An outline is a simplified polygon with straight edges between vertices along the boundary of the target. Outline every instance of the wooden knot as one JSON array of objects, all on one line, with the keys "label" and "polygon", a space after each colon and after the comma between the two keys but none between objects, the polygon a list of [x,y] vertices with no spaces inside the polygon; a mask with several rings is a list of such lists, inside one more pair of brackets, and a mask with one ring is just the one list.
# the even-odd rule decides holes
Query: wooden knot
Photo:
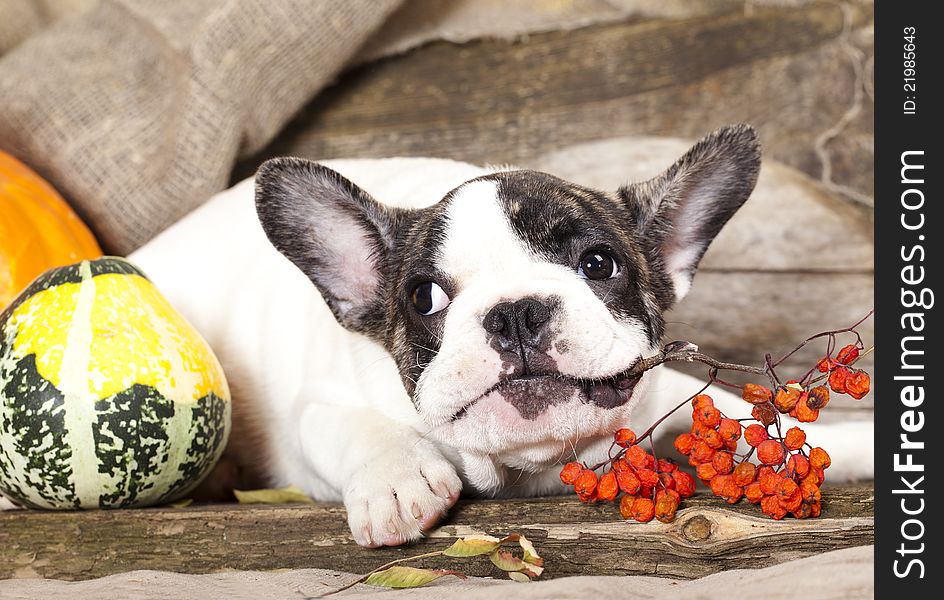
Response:
[{"label": "wooden knot", "polygon": [[709,538],[711,534],[711,521],[703,515],[696,515],[686,521],[682,526],[682,534],[687,540],[695,542],[699,541],[703,541]]}]

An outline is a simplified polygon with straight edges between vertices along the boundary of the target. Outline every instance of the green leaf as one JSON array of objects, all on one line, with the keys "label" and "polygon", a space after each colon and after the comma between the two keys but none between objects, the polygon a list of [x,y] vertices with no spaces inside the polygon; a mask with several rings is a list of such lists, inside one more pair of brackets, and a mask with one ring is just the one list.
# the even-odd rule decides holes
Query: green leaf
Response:
[{"label": "green leaf", "polygon": [[520,583],[531,583],[531,578],[527,575],[521,572],[516,571],[512,571],[507,573],[510,579]]},{"label": "green leaf", "polygon": [[389,568],[372,574],[366,579],[365,583],[376,586],[391,588],[409,588],[420,587],[447,575],[453,575],[465,580],[465,575],[457,571],[424,569],[402,566],[393,566]]},{"label": "green leaf", "polygon": [[234,493],[239,503],[250,504],[286,504],[297,503],[314,504],[313,500],[298,488],[294,486],[289,486],[284,488],[274,489],[246,490],[248,491],[234,490]]},{"label": "green leaf", "polygon": [[467,557],[476,556],[489,553],[501,546],[502,540],[491,536],[483,535],[472,535],[459,539],[451,546],[442,552],[447,556],[454,557]]}]

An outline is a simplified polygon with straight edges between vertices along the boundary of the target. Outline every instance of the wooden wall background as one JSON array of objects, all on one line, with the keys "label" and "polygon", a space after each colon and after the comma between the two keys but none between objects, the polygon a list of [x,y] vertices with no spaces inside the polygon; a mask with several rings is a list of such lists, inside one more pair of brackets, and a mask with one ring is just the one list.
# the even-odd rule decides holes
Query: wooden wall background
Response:
[{"label": "wooden wall background", "polygon": [[[433,41],[400,55],[372,61],[345,72],[334,86],[313,100],[267,149],[236,167],[234,181],[250,175],[263,159],[279,155],[297,155],[320,159],[339,157],[436,156],[479,163],[510,164],[539,168],[591,184],[616,185],[668,165],[686,145],[648,136],[694,139],[725,123],[748,121],[759,129],[765,156],[762,185],[708,253],[689,297],[671,314],[670,338],[692,340],[714,355],[754,363],[768,351],[777,354],[811,333],[851,324],[872,307],[872,204],[873,188],[872,3],[863,1],[677,2],[664,18],[631,18],[576,29],[533,34],[513,40],[480,39],[461,44]],[[837,402],[831,417],[870,416],[871,396],[860,402]],[[819,349],[804,354],[801,359],[811,361]],[[871,326],[862,328],[871,343]]]}]

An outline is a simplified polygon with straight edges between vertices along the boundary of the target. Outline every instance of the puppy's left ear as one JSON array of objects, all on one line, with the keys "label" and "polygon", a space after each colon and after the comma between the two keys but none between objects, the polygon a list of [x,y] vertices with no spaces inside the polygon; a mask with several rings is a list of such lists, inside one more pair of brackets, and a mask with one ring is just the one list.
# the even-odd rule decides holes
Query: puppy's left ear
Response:
[{"label": "puppy's left ear", "polygon": [[642,242],[652,265],[667,274],[672,289],[659,294],[660,303],[667,308],[685,296],[689,289],[696,268],[709,245],[725,224],[750,195],[756,183],[760,166],[760,150],[756,132],[750,125],[741,124],[724,127],[701,139],[680,159],[662,174],[647,182],[629,185],[620,189],[619,194],[630,210],[636,235]]},{"label": "puppy's left ear", "polygon": [[338,321],[351,330],[369,333],[377,326],[382,310],[382,294],[390,268],[389,261],[401,227],[403,212],[383,205],[375,200],[365,191],[333,170],[311,161],[295,158],[278,158],[264,162],[256,174],[256,208],[262,227],[275,248],[289,259],[316,285]]}]

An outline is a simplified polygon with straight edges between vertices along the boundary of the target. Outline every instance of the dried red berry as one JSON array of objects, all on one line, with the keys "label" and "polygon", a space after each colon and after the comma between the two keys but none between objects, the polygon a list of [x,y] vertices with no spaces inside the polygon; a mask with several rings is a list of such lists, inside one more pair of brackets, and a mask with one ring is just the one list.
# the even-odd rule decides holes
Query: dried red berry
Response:
[{"label": "dried red berry", "polygon": [[631,495],[637,493],[642,485],[641,482],[633,470],[629,469],[618,471],[616,476],[618,487],[624,492]]},{"label": "dried red berry", "polygon": [[701,409],[705,407],[714,407],[713,400],[710,396],[704,394],[698,394],[693,398],[692,403],[693,409],[696,411]]},{"label": "dried red berry", "polygon": [[692,415],[693,421],[690,431],[694,438],[698,440],[704,440],[705,436],[709,431],[713,431],[714,429],[706,426],[701,423],[696,419],[694,414]]},{"label": "dried red berry", "polygon": [[718,474],[712,463],[713,462],[707,462],[697,466],[696,471],[697,476],[704,481],[708,481],[711,480]]},{"label": "dried red berry", "polygon": [[664,458],[660,458],[656,464],[656,470],[661,473],[669,473],[673,472],[678,469],[677,465],[674,461]]},{"label": "dried red berry", "polygon": [[699,440],[695,442],[691,454],[692,458],[699,463],[703,463],[710,462],[714,455],[715,450],[704,441]]},{"label": "dried red berry", "polygon": [[724,451],[717,451],[714,456],[711,464],[718,474],[728,474],[732,472],[734,468],[733,456],[730,452]]},{"label": "dried red berry", "polygon": [[758,404],[754,406],[751,413],[753,418],[764,426],[772,425],[777,420],[777,411],[773,405],[774,404],[769,403]]},{"label": "dried red berry", "polygon": [[778,487],[776,493],[781,500],[792,498],[800,493],[799,487],[793,479],[788,478],[784,478]]},{"label": "dried red berry", "polygon": [[729,474],[719,474],[710,479],[709,486],[716,496],[724,496],[730,485],[735,485],[733,476]]},{"label": "dried red berry", "polygon": [[848,375],[844,382],[844,388],[846,392],[855,399],[860,399],[866,395],[870,389],[870,378],[865,372],[857,371]]},{"label": "dried red berry", "polygon": [[850,372],[849,370],[844,367],[839,367],[832,371],[828,379],[829,385],[833,392],[840,393],[846,393],[845,386],[845,382]]},{"label": "dried red berry", "polygon": [[793,454],[788,459],[785,466],[788,475],[792,476],[794,475],[802,480],[804,478],[809,474],[810,468],[809,460],[804,456],[800,454]]},{"label": "dried red berry", "polygon": [[689,433],[682,433],[675,440],[674,445],[680,454],[685,455],[689,455],[695,442],[695,437]]},{"label": "dried red berry", "polygon": [[720,410],[719,410],[713,406],[706,406],[696,411],[696,418],[704,425],[711,428],[717,427],[720,423],[722,416]]},{"label": "dried red berry", "polygon": [[806,401],[807,406],[812,409],[819,410],[825,407],[829,401],[829,388],[825,386],[818,386],[811,389],[808,394]]},{"label": "dried red berry", "polygon": [[761,508],[763,512],[775,520],[779,520],[786,516],[787,512],[781,505],[776,496],[772,495],[767,495],[761,501]]},{"label": "dried red berry", "polygon": [[655,515],[655,507],[653,502],[650,498],[638,497],[633,502],[631,512],[632,518],[640,522],[648,522],[652,520]]},{"label": "dried red berry", "polygon": [[696,486],[694,478],[688,473],[681,471],[675,471],[670,474],[675,482],[675,489],[681,497],[686,498],[694,495]]},{"label": "dried red berry", "polygon": [[627,428],[621,428],[614,433],[615,442],[620,446],[626,448],[632,445],[636,442],[636,436],[634,432]]},{"label": "dried red berry", "polygon": [[569,485],[573,485],[585,467],[578,462],[568,462],[563,468],[560,473],[560,478],[563,483]]},{"label": "dried red berry", "polygon": [[788,450],[798,450],[803,446],[806,440],[806,434],[800,427],[791,427],[786,433],[784,439],[784,443]]},{"label": "dried red berry", "polygon": [[741,426],[739,422],[733,419],[723,418],[721,421],[717,430],[719,434],[726,443],[732,441],[736,442],[741,436]]},{"label": "dried red berry", "polygon": [[597,485],[597,493],[600,500],[605,501],[611,501],[615,499],[619,492],[616,475],[613,471],[608,471],[601,476]]},{"label": "dried red berry", "polygon": [[642,448],[637,445],[633,445],[627,449],[625,456],[628,462],[634,467],[638,469],[641,468],[646,468],[648,464],[648,455]]},{"label": "dried red berry", "polygon": [[769,439],[769,436],[764,426],[755,423],[750,425],[745,429],[744,434],[745,441],[752,447],[756,447],[764,441]]},{"label": "dried red berry", "polygon": [[784,450],[781,441],[769,439],[760,443],[757,447],[757,458],[763,463],[769,465],[778,465],[782,463],[784,459]]},{"label": "dried red berry", "polygon": [[766,495],[771,495],[775,493],[777,488],[783,479],[784,478],[768,467],[762,467],[759,472],[757,482],[759,483],[761,491]]},{"label": "dried red berry", "polygon": [[650,487],[655,487],[659,482],[659,477],[658,473],[650,469],[637,469],[636,474],[643,486]]},{"label": "dried red berry", "polygon": [[765,496],[758,481],[745,486],[744,490],[744,494],[751,503],[756,504],[761,501],[764,496]]},{"label": "dried red berry", "polygon": [[821,492],[819,487],[811,482],[807,482],[803,481],[800,485],[801,494],[804,502],[809,503],[819,502],[821,498]]},{"label": "dried red berry", "polygon": [[802,504],[802,498],[798,489],[793,495],[785,498],[778,496],[778,500],[782,507],[788,512],[793,512],[799,510]]},{"label": "dried red berry", "polygon": [[858,359],[860,352],[857,346],[853,344],[848,344],[838,351],[836,358],[837,362],[847,365]]},{"label": "dried red berry", "polygon": [[574,483],[575,490],[578,495],[587,496],[594,492],[597,486],[598,478],[596,472],[590,469],[583,469],[579,476],[576,479]]},{"label": "dried red berry", "polygon": [[717,450],[725,446],[725,442],[720,433],[713,429],[709,429],[705,434],[704,441],[712,448]]},{"label": "dried red berry", "polygon": [[744,487],[754,482],[757,475],[757,469],[755,464],[745,461],[739,464],[734,470],[733,474],[735,483],[740,486]]},{"label": "dried red berry", "polygon": [[673,490],[657,491],[656,500],[654,506],[654,517],[661,522],[668,523],[675,519],[676,512],[680,503],[680,495]]},{"label": "dried red berry", "polygon": [[637,497],[632,495],[624,495],[621,499],[619,505],[620,513],[623,518],[627,520],[633,518],[632,506]]},{"label": "dried red berry", "polygon": [[795,407],[802,393],[799,389],[789,386],[779,388],[774,399],[774,404],[781,413],[787,413]]},{"label": "dried red berry", "polygon": [[825,469],[829,467],[831,463],[830,457],[826,451],[820,447],[816,447],[811,450],[809,458],[811,466],[817,469]]},{"label": "dried red berry", "polygon": [[795,416],[798,421],[805,423],[813,422],[817,420],[819,415],[819,410],[809,406],[809,402],[807,401],[808,395],[807,393],[802,393],[800,400],[795,406]]},{"label": "dried red berry", "polygon": [[809,518],[812,513],[812,509],[809,503],[801,502],[799,507],[791,513],[796,519],[802,519]]},{"label": "dried red berry", "polygon": [[752,404],[759,404],[769,402],[772,398],[772,391],[767,387],[751,383],[749,383],[744,386],[742,394],[742,398],[746,401]]}]

